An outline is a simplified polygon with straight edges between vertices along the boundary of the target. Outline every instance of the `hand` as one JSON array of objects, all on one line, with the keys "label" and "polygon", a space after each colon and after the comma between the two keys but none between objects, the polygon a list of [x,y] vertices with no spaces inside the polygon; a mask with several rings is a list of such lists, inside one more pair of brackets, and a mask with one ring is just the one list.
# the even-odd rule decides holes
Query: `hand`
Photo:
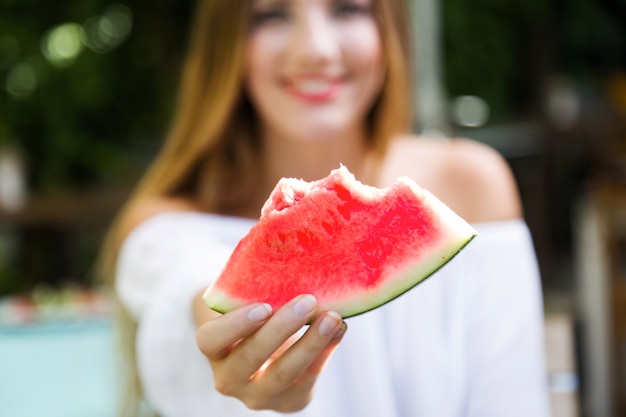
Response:
[{"label": "hand", "polygon": [[200,349],[209,360],[213,370],[216,389],[222,394],[238,398],[248,407],[255,410],[269,409],[281,412],[293,412],[303,409],[311,400],[314,385],[325,364],[345,333],[346,327],[338,313],[326,311],[318,315],[305,333],[298,339],[297,332],[317,314],[315,297],[308,295],[300,295],[273,314],[268,304],[255,304],[243,307],[223,315],[209,318],[206,312],[202,314],[207,321],[198,328],[197,342]]}]

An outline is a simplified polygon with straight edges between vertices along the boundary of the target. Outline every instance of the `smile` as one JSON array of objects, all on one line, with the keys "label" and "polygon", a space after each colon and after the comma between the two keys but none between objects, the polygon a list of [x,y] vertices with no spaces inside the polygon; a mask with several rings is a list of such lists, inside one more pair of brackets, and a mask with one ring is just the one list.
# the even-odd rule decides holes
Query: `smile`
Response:
[{"label": "smile", "polygon": [[337,80],[319,79],[302,79],[302,80],[289,82],[286,87],[289,93],[301,100],[309,102],[320,102],[329,101],[335,98],[340,90],[341,82]]}]

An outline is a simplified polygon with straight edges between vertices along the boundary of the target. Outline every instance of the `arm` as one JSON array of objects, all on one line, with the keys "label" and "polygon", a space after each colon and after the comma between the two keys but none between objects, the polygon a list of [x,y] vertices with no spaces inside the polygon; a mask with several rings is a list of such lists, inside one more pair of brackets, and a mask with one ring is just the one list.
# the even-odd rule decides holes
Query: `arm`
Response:
[{"label": "arm", "polygon": [[471,417],[508,416],[526,416],[545,417],[549,415],[547,380],[544,357],[542,305],[540,280],[530,235],[525,225],[520,219],[516,221],[489,223],[477,226],[479,234],[476,242],[467,249],[472,255],[471,275],[467,281],[468,304],[466,312],[470,387],[467,415]]},{"label": "arm", "polygon": [[498,153],[484,145],[465,140],[452,141],[447,173],[450,181],[455,184],[450,200],[465,218],[477,224],[478,238],[468,249],[472,254],[472,276],[468,281],[467,333],[470,380],[470,392],[467,416],[530,416],[543,417],[549,414],[546,373],[544,359],[542,298],[540,277],[530,233],[522,219],[522,209],[514,178],[506,162]]},{"label": "arm", "polygon": [[[281,351],[282,345],[317,313],[313,302],[306,308],[290,306],[273,314],[262,305],[253,305],[222,316],[213,312],[202,303],[201,295],[208,284],[219,272],[235,244],[230,237],[234,231],[220,219],[210,222],[195,213],[176,213],[148,220],[138,217],[141,221],[132,230],[120,251],[116,289],[122,301],[138,322],[136,345],[138,369],[146,395],[160,412],[174,416],[188,416],[208,406],[215,411],[244,407],[214,390],[216,386],[221,392],[240,399],[250,408],[264,408],[294,411],[305,406],[310,398],[313,385],[325,362],[339,342],[345,327],[334,313],[321,314],[303,337],[289,349]],[[264,364],[263,372],[255,372]]]}]

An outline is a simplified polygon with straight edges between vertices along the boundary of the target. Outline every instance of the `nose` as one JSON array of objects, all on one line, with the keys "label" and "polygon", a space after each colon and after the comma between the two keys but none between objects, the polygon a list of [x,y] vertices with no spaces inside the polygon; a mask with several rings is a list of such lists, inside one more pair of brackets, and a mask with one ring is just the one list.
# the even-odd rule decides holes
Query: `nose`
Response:
[{"label": "nose", "polygon": [[297,20],[290,46],[290,52],[296,64],[304,68],[319,66],[331,61],[338,54],[340,49],[338,36],[333,27],[331,19],[321,10],[306,14]]}]

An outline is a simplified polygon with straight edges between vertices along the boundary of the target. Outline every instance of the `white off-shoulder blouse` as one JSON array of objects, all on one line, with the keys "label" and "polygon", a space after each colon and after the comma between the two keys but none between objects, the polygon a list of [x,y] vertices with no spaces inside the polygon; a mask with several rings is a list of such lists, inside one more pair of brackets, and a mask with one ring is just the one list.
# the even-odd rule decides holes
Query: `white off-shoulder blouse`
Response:
[{"label": "white off-shoulder blouse", "polygon": [[[522,219],[499,222],[475,224],[479,235],[461,253],[429,279],[392,302],[371,312],[347,319],[348,331],[317,383],[313,400],[308,407],[293,416],[338,417],[544,417],[549,415],[547,380],[545,372],[540,281],[530,233]],[[194,322],[191,307],[193,297],[216,277],[236,244],[254,224],[253,220],[199,213],[174,212],[157,215],[138,226],[127,238],[120,250],[117,272],[116,290],[121,300],[139,323],[136,344],[139,372],[149,402],[163,417],[243,417],[284,415],[268,411],[251,411],[236,399],[226,397],[215,391],[209,363],[196,346]]]}]

